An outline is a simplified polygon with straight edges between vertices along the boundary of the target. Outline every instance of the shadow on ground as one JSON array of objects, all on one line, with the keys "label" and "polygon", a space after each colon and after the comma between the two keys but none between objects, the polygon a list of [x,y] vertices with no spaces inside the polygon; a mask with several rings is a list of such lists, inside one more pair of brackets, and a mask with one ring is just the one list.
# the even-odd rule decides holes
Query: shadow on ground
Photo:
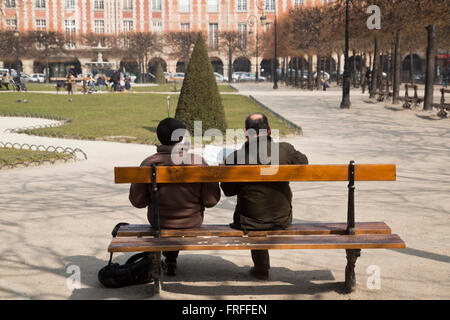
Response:
[{"label": "shadow on ground", "polygon": [[[208,255],[188,254],[182,253],[179,258],[177,275],[173,277],[164,277],[163,282],[163,291],[168,293],[198,296],[244,296],[248,295],[257,296],[272,295],[303,294],[314,295],[326,292],[335,292],[343,294],[343,282],[336,282],[331,270],[320,270],[294,271],[284,267],[272,267],[270,271],[270,281],[256,281],[248,274],[250,266],[239,266],[221,257]],[[81,278],[82,286],[88,286],[88,288],[74,289],[69,299],[140,299],[152,297],[153,284],[131,286],[117,289],[104,288],[97,279],[97,272],[108,263],[91,256],[71,256],[64,259],[72,264],[88,266],[90,270],[84,271]],[[198,267],[202,268],[200,273]],[[201,266],[198,265],[201,260]]]}]

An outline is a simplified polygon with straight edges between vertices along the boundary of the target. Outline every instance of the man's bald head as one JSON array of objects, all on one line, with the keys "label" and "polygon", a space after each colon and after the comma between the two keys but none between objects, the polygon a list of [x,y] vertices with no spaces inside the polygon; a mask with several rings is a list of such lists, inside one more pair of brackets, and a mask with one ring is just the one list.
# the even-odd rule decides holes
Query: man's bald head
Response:
[{"label": "man's bald head", "polygon": [[255,130],[256,134],[258,135],[260,134],[259,130],[266,130],[268,136],[269,134],[270,136],[270,128],[267,117],[263,114],[259,113],[255,113],[248,116],[245,122],[245,127],[246,131],[250,130],[251,129]]}]

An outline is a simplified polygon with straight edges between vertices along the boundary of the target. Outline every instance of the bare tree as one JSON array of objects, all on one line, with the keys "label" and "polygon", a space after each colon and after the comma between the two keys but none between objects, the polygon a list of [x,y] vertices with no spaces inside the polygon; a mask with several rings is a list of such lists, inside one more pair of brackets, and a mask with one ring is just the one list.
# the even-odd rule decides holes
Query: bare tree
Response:
[{"label": "bare tree", "polygon": [[169,50],[168,54],[171,59],[178,60],[184,63],[186,68],[189,61],[190,56],[198,35],[198,33],[194,32],[184,31],[186,32],[170,32],[165,35],[165,40],[167,47]]},{"label": "bare tree", "polygon": [[226,52],[228,57],[228,82],[232,82],[233,65],[232,63],[234,54],[237,52],[243,53],[245,56],[247,49],[247,39],[246,35],[241,32],[237,31],[226,31],[219,33],[219,40],[223,48]]},{"label": "bare tree", "polygon": [[58,55],[64,51],[65,39],[64,35],[62,33],[51,31],[33,31],[32,34],[32,39],[35,44],[35,49],[36,57],[41,58],[46,61],[45,68],[46,82],[49,83],[49,71],[50,67],[49,58],[54,55]]},{"label": "bare tree", "polygon": [[[137,58],[138,62],[138,68],[141,74],[144,74],[146,79],[148,72],[148,65],[149,57],[152,53],[156,53],[162,51],[162,42],[160,41],[160,37],[157,33],[147,32],[134,32],[129,34],[129,48],[126,50],[128,54]],[[141,82],[143,81],[143,77],[141,76]]]}]

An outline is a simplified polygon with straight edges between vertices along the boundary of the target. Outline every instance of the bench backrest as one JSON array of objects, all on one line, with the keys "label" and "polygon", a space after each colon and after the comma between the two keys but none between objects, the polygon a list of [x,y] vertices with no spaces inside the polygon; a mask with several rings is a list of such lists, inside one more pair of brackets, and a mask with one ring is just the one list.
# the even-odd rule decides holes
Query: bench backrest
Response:
[{"label": "bench backrest", "polygon": [[392,164],[360,164],[356,165],[352,160],[349,165],[284,165],[276,166],[276,172],[272,170],[271,174],[264,174],[272,167],[259,165],[215,166],[169,166],[135,167],[115,167],[115,183],[152,183],[152,203],[154,236],[160,238],[158,192],[157,183],[196,183],[219,182],[258,182],[293,181],[349,181],[348,188],[347,234],[355,234],[354,181],[396,181],[396,166]]},{"label": "bench backrest", "polygon": [[417,99],[418,99],[418,94],[417,92],[418,86],[414,84],[405,84],[405,97],[408,98],[409,96],[408,92],[408,88],[413,88],[414,90],[414,98]]},{"label": "bench backrest", "polygon": [[[262,170],[268,170],[271,166],[253,165],[239,165],[235,166],[156,166],[156,183],[197,183],[220,182],[263,182],[286,181],[349,181],[349,165],[278,165],[276,174],[262,174]],[[392,164],[359,164],[355,166],[355,181],[365,181],[396,180],[396,166]],[[115,167],[115,183],[152,183],[152,167]]]}]

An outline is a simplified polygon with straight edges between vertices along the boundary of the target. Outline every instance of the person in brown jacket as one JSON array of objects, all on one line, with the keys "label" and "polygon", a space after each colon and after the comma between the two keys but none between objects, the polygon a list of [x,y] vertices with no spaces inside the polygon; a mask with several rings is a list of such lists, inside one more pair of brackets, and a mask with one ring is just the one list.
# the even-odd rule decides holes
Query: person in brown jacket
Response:
[{"label": "person in brown jacket", "polygon": [[[284,229],[292,224],[292,193],[288,182],[254,182],[252,183],[221,183],[221,188],[226,196],[237,196],[237,203],[233,218],[232,228],[240,229],[246,232],[252,230],[271,230]],[[262,162],[266,152],[260,152],[261,146],[267,145],[267,155],[273,165],[276,160],[278,165],[299,164],[309,164],[306,156],[294,148],[291,144],[284,142],[276,143],[271,140],[271,130],[266,116],[262,114],[253,114],[246,119],[245,128],[247,140],[241,149],[236,151],[227,157],[226,165],[241,164],[266,164],[267,159]],[[254,265],[249,272],[253,277],[263,280],[268,280],[270,264],[268,250],[251,250],[251,254]],[[272,154],[276,156],[278,151],[278,159],[271,158]],[[239,161],[240,153],[246,156]],[[252,151],[257,151],[254,155]],[[238,163],[244,159],[243,163]]]},{"label": "person in brown jacket", "polygon": [[[202,225],[205,208],[209,208],[214,206],[219,202],[221,194],[218,183],[187,183],[183,184],[164,184],[158,185],[159,208],[160,220],[160,227],[167,229],[184,229],[200,227]],[[157,135],[161,145],[157,145],[157,153],[145,159],[140,166],[150,166],[154,164],[162,166],[166,166],[175,165],[172,155],[176,153],[176,158],[182,153],[188,152],[188,148],[184,145],[179,144],[183,138],[183,135],[179,135],[176,141],[172,141],[172,135],[177,129],[177,133],[181,131],[186,131],[186,127],[183,122],[172,118],[166,118],[160,122],[157,128]],[[130,188],[129,199],[133,206],[139,208],[148,208],[147,215],[148,219],[151,225],[153,219],[151,207],[151,184],[140,184],[132,184]],[[178,251],[162,252],[165,257],[166,275],[175,275],[176,266],[177,264]],[[202,157],[189,153],[187,157],[183,157],[183,159],[189,159],[191,164],[201,163],[201,165],[207,165]],[[189,165],[188,160],[180,164],[183,165]]]}]

